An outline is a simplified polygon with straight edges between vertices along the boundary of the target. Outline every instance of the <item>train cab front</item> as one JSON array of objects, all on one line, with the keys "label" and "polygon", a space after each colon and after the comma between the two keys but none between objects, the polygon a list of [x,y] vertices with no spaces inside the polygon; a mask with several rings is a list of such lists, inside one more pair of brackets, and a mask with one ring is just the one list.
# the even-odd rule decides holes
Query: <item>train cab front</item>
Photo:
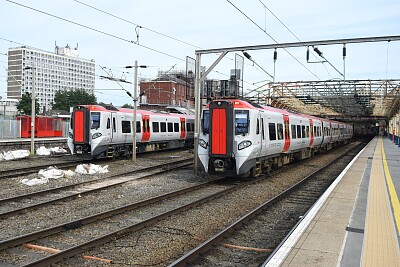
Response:
[{"label": "train cab front", "polygon": [[205,171],[209,173],[223,173],[229,175],[235,175],[235,162],[232,151],[233,143],[233,106],[227,101],[213,101],[209,106],[209,109],[204,109],[202,116],[202,131],[199,140],[199,157]]},{"label": "train cab front", "polygon": [[71,115],[71,120],[68,139],[68,146],[71,152],[71,154],[75,154],[82,155],[90,153],[91,149],[90,144],[90,122],[91,124],[90,112],[88,108],[83,106],[77,106],[73,108]]}]

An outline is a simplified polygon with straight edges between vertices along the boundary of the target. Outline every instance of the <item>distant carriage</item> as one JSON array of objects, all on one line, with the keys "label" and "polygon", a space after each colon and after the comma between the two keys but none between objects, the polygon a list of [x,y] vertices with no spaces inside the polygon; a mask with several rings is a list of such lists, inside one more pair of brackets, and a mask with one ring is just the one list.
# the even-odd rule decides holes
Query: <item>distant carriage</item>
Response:
[{"label": "distant carriage", "polygon": [[[104,157],[113,158],[132,154],[133,140],[134,111],[131,109],[121,108],[117,108],[110,106],[105,107],[97,105],[80,105],[73,108],[68,140],[68,145],[72,154],[85,155],[89,154],[94,158],[100,158]],[[188,147],[193,145],[194,131],[194,116],[190,115],[171,113],[154,112],[145,110],[137,110],[136,123],[136,152],[155,151],[183,147]]]}]

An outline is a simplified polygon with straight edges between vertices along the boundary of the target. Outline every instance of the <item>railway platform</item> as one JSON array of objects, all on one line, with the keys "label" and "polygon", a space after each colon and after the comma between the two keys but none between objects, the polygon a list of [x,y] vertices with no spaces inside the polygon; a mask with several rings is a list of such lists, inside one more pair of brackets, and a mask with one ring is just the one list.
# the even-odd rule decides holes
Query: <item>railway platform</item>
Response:
[{"label": "railway platform", "polygon": [[399,202],[400,190],[400,147],[386,137],[375,137],[352,161],[318,201],[309,211],[266,262],[262,266],[384,266],[400,266],[400,252],[399,248],[400,240],[400,206]]}]

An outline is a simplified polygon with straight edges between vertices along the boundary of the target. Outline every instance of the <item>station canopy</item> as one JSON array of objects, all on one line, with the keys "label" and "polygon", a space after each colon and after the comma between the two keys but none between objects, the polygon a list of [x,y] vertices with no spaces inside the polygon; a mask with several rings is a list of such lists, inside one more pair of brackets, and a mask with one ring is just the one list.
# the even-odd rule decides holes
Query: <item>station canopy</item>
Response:
[{"label": "station canopy", "polygon": [[275,107],[282,108],[298,113],[303,113],[312,115],[339,119],[358,120],[369,118],[390,118],[400,109],[400,80],[394,79],[389,80],[346,80],[312,81],[283,82],[269,83],[264,86],[247,93],[246,98],[254,102],[266,105],[267,104]]}]

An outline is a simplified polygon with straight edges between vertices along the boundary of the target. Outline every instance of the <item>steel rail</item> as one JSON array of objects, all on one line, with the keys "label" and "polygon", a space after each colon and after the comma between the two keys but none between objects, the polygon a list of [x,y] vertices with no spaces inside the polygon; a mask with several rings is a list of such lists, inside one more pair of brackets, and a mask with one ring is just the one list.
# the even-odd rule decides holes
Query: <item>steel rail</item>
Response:
[{"label": "steel rail", "polygon": [[[149,168],[134,171],[126,173],[121,175],[121,174],[114,175],[114,177],[126,176],[132,173],[138,172],[142,172],[152,170],[158,168],[164,168],[164,169],[155,173],[147,174],[143,176],[125,180],[120,182],[117,182],[112,184],[106,185],[96,188],[86,190],[71,194],[67,196],[61,197],[48,201],[42,202],[25,207],[5,212],[0,214],[0,219],[1,219],[24,212],[54,203],[66,200],[91,193],[106,189],[111,187],[118,186],[131,181],[136,180],[142,179],[150,177],[154,175],[160,174],[168,171],[186,166],[192,165],[193,159],[185,159],[170,163],[161,165],[153,166]],[[59,190],[57,187],[56,189],[52,189],[44,192],[46,193],[50,191]],[[165,170],[165,165],[169,167]],[[172,165],[178,164],[175,166],[170,166],[168,165]],[[38,194],[44,191],[37,192],[37,193]],[[31,194],[36,195],[35,192]],[[183,165],[177,165],[181,163]],[[94,181],[90,181],[89,183]],[[104,180],[104,178],[101,179]],[[80,186],[80,184],[77,185]]]},{"label": "steel rail", "polygon": [[[223,196],[231,192],[249,184],[255,183],[260,181],[262,179],[255,179],[231,187],[203,198],[182,206],[174,209],[155,216],[151,218],[135,224],[125,227],[121,229],[83,243],[64,250],[58,253],[40,259],[28,264],[23,266],[40,266],[53,264],[74,256],[83,252],[95,246],[98,246],[122,237],[130,233],[140,230],[170,216],[175,215],[179,213],[190,209],[200,205],[208,202],[212,200]],[[120,209],[122,213],[124,207]],[[22,240],[17,242],[21,243]],[[213,183],[214,181],[210,181]],[[0,247],[1,249],[1,242]]]},{"label": "steel rail", "polygon": [[351,150],[335,159],[331,161],[319,169],[315,171],[297,183],[286,190],[282,192],[273,198],[262,204],[237,220],[233,223],[215,235],[187,253],[169,265],[169,267],[176,266],[187,266],[187,264],[195,260],[199,256],[212,248],[228,236],[233,232],[251,219],[256,216],[262,212],[266,209],[277,203],[282,199],[286,197],[306,183],[310,181],[317,175],[321,172],[328,167],[332,165],[344,157],[350,152],[362,145],[366,146],[365,143],[362,143],[357,146]]},{"label": "steel rail", "polygon": [[15,201],[25,198],[29,198],[46,193],[52,193],[56,191],[61,190],[69,189],[73,187],[80,186],[100,181],[104,181],[105,177],[106,179],[123,176],[131,174],[134,174],[155,169],[165,165],[165,162],[164,164],[160,164],[149,167],[139,169],[127,172],[120,174],[111,175],[109,176],[82,182],[69,185],[56,187],[49,189],[28,193],[7,198],[0,199],[0,205],[1,205],[6,202]]},{"label": "steel rail", "polygon": [[23,243],[32,241],[58,233],[79,228],[83,226],[97,221],[103,219],[113,216],[145,206],[151,204],[176,196],[202,188],[206,186],[225,179],[226,178],[219,178],[219,179],[202,183],[197,185],[181,189],[158,196],[150,198],[130,204],[111,210],[106,211],[95,214],[96,215],[89,216],[48,228],[24,235],[18,236],[14,238],[6,240],[0,242],[0,251],[8,248],[23,244]]},{"label": "steel rail", "polygon": [[84,163],[83,164],[92,162],[96,162],[99,160],[95,160],[89,159],[87,160],[82,160],[69,162],[50,164],[48,164],[37,166],[26,167],[17,169],[13,169],[5,170],[0,171],[0,179],[10,178],[14,178],[17,176],[32,174],[38,171],[39,170],[53,166],[61,168],[65,168],[75,166],[78,164]]}]

